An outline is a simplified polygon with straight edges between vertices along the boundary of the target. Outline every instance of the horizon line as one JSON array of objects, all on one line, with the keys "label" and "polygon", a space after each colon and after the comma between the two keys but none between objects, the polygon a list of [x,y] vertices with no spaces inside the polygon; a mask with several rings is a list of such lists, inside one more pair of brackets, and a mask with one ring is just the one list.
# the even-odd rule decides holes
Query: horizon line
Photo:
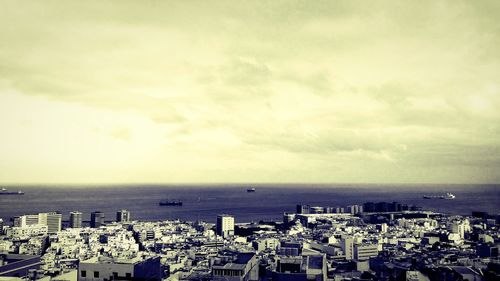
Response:
[{"label": "horizon line", "polygon": [[474,186],[487,185],[491,186],[500,185],[500,183],[454,183],[432,182],[204,182],[136,182],[120,182],[112,183],[108,182],[82,183],[34,183],[30,182],[20,183],[4,183],[0,182],[0,187],[17,186],[52,186],[56,187],[61,186],[86,186],[90,187],[103,186],[135,186],[139,185],[152,186],[223,186],[231,185],[240,186],[247,186],[294,185],[311,185],[318,186],[341,185],[353,185],[376,186],[382,186],[380,185],[391,186],[401,185],[410,186],[420,185],[424,186],[447,185],[461,185],[459,186],[470,185]]}]

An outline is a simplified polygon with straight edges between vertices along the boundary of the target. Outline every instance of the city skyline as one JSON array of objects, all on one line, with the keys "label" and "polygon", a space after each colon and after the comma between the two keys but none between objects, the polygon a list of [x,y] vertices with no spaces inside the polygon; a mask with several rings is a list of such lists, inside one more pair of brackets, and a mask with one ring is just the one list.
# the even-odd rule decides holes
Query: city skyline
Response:
[{"label": "city skyline", "polygon": [[394,2],[318,1],[312,2],[156,1],[141,2],[125,1],[46,2],[28,1],[22,3],[0,0],[0,156],[0,184],[177,183],[434,183],[500,183],[500,88],[498,78],[500,71],[500,23],[497,19],[500,3],[495,1],[402,1]]}]

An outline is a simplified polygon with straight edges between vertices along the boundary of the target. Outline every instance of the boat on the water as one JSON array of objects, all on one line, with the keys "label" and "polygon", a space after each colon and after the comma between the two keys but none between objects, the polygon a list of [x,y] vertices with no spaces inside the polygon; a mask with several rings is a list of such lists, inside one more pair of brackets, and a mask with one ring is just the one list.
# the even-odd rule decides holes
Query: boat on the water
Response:
[{"label": "boat on the water", "polygon": [[159,205],[162,206],[182,206],[183,204],[183,202],[179,200],[171,200],[165,199],[167,200],[163,200],[159,202]]},{"label": "boat on the water", "polygon": [[24,192],[20,190],[18,191],[10,191],[5,188],[1,188],[0,191],[0,195],[24,195]]},{"label": "boat on the water", "polygon": [[256,192],[256,189],[254,188],[250,188],[246,190],[248,191],[246,192],[250,192],[248,193],[252,192]]},{"label": "boat on the water", "polygon": [[439,199],[452,200],[456,198],[457,197],[453,194],[451,193],[447,193],[444,195],[424,195],[423,198],[426,199]]}]

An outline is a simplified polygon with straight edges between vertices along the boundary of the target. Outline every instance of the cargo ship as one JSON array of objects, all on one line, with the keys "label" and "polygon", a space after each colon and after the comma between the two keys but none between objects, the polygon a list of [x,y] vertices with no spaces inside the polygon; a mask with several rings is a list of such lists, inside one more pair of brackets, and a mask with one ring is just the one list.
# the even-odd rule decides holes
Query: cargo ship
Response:
[{"label": "cargo ship", "polygon": [[441,199],[452,200],[456,198],[457,197],[453,194],[451,193],[447,193],[444,195],[424,195],[423,198],[426,199]]},{"label": "cargo ship", "polygon": [[20,190],[18,191],[8,191],[7,189],[3,188],[1,188],[0,191],[0,195],[24,195],[24,192]]},{"label": "cargo ship", "polygon": [[179,200],[171,200],[165,199],[167,200],[163,200],[159,202],[159,205],[162,206],[182,206],[183,204],[183,202]]}]

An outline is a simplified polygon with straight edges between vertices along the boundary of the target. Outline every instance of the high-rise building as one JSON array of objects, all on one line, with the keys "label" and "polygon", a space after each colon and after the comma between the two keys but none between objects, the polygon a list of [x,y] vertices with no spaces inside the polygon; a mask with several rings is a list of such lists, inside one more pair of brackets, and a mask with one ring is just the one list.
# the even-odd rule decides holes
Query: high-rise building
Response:
[{"label": "high-rise building", "polygon": [[123,210],[118,211],[116,215],[116,221],[119,222],[128,222],[130,219],[130,212],[126,210],[122,209]]},{"label": "high-rise building", "polygon": [[288,225],[289,227],[295,218],[295,214],[291,213],[284,213],[283,216],[283,221],[284,225],[288,227]]},{"label": "high-rise building", "polygon": [[348,236],[341,238],[341,242],[340,245],[342,250],[343,250],[346,260],[352,260],[354,257],[354,239],[351,237],[346,237]]},{"label": "high-rise building", "polygon": [[333,208],[333,213],[344,213],[344,208],[342,207],[337,207]]},{"label": "high-rise building", "polygon": [[217,216],[217,220],[216,229],[217,234],[223,237],[224,238],[234,235],[234,218],[232,215],[222,214]]},{"label": "high-rise building", "polygon": [[105,218],[104,213],[99,211],[96,211],[91,213],[91,219],[90,224],[92,228],[97,228],[104,224],[104,220]]},{"label": "high-rise building", "polygon": [[31,225],[44,225],[48,227],[48,233],[55,233],[61,231],[62,219],[62,215],[58,213],[54,212],[47,213],[41,213],[34,215],[25,215],[14,218],[14,226],[19,227],[25,227]]},{"label": "high-rise building", "polygon": [[297,205],[297,206],[296,210],[297,214],[309,214],[310,212],[310,206],[308,205]]},{"label": "high-rise building", "polygon": [[355,215],[363,212],[363,206],[357,205],[349,205],[351,206],[347,206],[347,212],[352,214]]},{"label": "high-rise building", "polygon": [[74,212],[70,212],[70,227],[73,228],[81,228],[82,226],[82,213],[78,211],[72,211]]},{"label": "high-rise building", "polygon": [[59,231],[61,231],[62,219],[62,214],[56,213],[47,213],[46,220],[46,224],[48,227],[48,233],[55,233]]}]

